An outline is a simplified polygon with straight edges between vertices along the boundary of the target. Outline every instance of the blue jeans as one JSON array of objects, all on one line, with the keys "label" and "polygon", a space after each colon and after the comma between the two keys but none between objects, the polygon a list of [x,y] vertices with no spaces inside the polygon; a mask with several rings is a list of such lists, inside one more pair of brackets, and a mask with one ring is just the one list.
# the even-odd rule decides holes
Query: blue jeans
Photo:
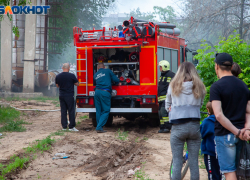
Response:
[{"label": "blue jeans", "polygon": [[226,173],[235,172],[236,170],[237,164],[240,156],[240,152],[243,144],[243,141],[238,138],[235,137],[234,134],[231,133],[223,136],[215,136],[216,151],[218,158],[220,169],[222,173]]},{"label": "blue jeans", "polygon": [[105,91],[103,91],[98,89],[96,90],[95,91],[94,99],[96,110],[96,117],[97,125],[96,130],[103,130],[103,127],[106,123],[108,119],[110,111],[111,103],[111,94],[109,92]]}]

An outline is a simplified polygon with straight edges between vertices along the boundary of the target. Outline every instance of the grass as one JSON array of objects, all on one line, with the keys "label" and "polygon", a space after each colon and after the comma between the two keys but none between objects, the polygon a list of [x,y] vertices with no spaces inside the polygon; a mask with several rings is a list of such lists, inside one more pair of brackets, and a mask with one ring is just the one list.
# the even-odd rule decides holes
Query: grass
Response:
[{"label": "grass", "polygon": [[11,120],[7,122],[0,128],[0,132],[22,132],[26,131],[26,128],[22,125],[25,124],[31,124],[29,123],[28,123],[22,120]]},{"label": "grass", "polygon": [[57,131],[53,133],[51,133],[51,136],[63,136],[64,134],[64,132],[60,130],[58,131]]},{"label": "grass", "polygon": [[123,141],[126,141],[128,138],[128,131],[120,131],[120,129],[118,129],[117,134],[117,138]]},{"label": "grass", "polygon": [[25,165],[28,161],[29,163],[30,158],[28,157],[18,158],[20,157],[16,157],[12,159],[11,158],[12,162],[10,163],[6,166],[5,166],[2,164],[0,164],[0,172],[1,170],[0,180],[4,180],[6,179],[5,176],[6,175],[9,173],[10,173],[16,170],[17,169],[21,169],[25,166],[27,165]]},{"label": "grass", "polygon": [[37,175],[37,179],[41,179],[41,177],[38,173]]},{"label": "grass", "polygon": [[149,139],[147,137],[143,137],[143,139],[141,140],[147,141]]},{"label": "grass", "polygon": [[[148,174],[145,173],[144,168],[143,166],[140,170],[136,171],[134,175],[135,179],[136,180],[152,180],[154,179],[150,179]],[[143,162],[142,164],[144,164]]]},{"label": "grass", "polygon": [[204,161],[204,155],[202,154],[201,156],[201,150],[199,150],[199,163],[200,161],[199,168],[202,169],[206,169],[206,167]]},{"label": "grass", "polygon": [[[6,107],[8,108],[0,108],[0,124],[4,124],[3,125],[0,129],[0,132],[22,132],[26,130],[27,129],[23,126],[21,125],[26,124],[30,124],[22,120],[20,120],[20,115],[22,114],[18,111],[12,108]],[[24,115],[23,113],[22,115]]]},{"label": "grass", "polygon": [[[24,155],[28,156],[26,157],[19,157],[16,155],[11,156],[9,161],[10,163],[6,165],[4,165],[0,163],[0,170],[1,174],[0,176],[0,180],[5,180],[7,175],[10,173],[14,172],[19,169],[22,169],[23,167],[27,168],[26,164],[36,158],[36,153],[40,152],[42,153],[51,149],[51,145],[56,141],[53,139],[51,139],[51,136],[49,136],[42,140],[36,140],[36,144],[35,142],[33,145],[26,148],[25,147],[25,151]],[[42,177],[37,174],[39,178],[40,177],[41,178]]]},{"label": "grass", "polygon": [[86,115],[78,117],[82,120],[88,119],[90,117]]},{"label": "grass", "polygon": [[37,140],[37,143],[32,145],[32,146],[25,148],[25,152],[28,153],[33,153],[41,151],[39,152],[44,153],[42,152],[47,151],[51,149],[51,145],[55,142],[55,139],[51,139],[51,136],[46,137],[45,139],[41,140]]},{"label": "grass", "polygon": [[135,140],[136,143],[140,141],[138,136]]},{"label": "grass", "polygon": [[1,107],[0,110],[0,124],[2,124],[9,121],[16,119],[18,119],[20,116],[20,112],[14,109],[9,107],[5,108]]}]

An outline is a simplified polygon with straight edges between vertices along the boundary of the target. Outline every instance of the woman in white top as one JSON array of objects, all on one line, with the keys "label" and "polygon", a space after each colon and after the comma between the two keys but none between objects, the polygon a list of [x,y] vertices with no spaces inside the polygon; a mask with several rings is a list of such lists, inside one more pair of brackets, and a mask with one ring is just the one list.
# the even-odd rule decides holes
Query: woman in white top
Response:
[{"label": "woman in white top", "polygon": [[189,164],[191,175],[191,180],[199,180],[199,173],[198,158],[200,145],[201,141],[200,130],[200,109],[202,105],[204,97],[206,93],[205,87],[198,74],[193,64],[189,62],[183,62],[180,66],[174,78],[171,82],[168,91],[165,106],[166,109],[169,113],[169,117],[170,121],[173,125],[171,131],[171,136],[170,140],[172,153],[173,157],[173,180],[181,180],[181,172],[183,161],[183,153],[184,143],[187,142]]}]

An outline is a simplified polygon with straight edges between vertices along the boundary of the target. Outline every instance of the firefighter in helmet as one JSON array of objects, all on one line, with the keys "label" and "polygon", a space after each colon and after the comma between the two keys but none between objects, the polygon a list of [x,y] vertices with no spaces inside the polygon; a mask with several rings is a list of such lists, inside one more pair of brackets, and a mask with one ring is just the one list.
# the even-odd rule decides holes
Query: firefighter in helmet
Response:
[{"label": "firefighter in helmet", "polygon": [[160,122],[160,131],[159,129],[158,133],[169,133],[171,129],[171,124],[169,123],[168,114],[166,110],[165,109],[165,102],[166,96],[170,82],[175,75],[176,74],[171,71],[170,70],[170,65],[168,61],[167,60],[163,60],[159,62],[159,67],[161,74],[158,85],[158,95],[159,111],[158,111]]}]

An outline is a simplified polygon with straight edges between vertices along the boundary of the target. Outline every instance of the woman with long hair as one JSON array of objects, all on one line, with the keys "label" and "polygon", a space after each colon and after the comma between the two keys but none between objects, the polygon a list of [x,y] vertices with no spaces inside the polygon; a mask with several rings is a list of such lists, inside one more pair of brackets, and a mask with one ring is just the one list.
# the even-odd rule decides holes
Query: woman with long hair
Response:
[{"label": "woman with long hair", "polygon": [[172,80],[168,89],[165,107],[169,114],[170,123],[174,124],[173,125],[171,131],[171,135],[170,139],[171,147],[173,158],[173,180],[181,180],[181,171],[183,163],[183,153],[184,143],[187,142],[189,164],[191,175],[191,180],[199,180],[199,173],[198,158],[200,145],[201,141],[200,130],[200,109],[202,105],[206,92],[205,86],[199,77],[194,65],[189,62],[183,62],[180,66],[173,80]]}]

